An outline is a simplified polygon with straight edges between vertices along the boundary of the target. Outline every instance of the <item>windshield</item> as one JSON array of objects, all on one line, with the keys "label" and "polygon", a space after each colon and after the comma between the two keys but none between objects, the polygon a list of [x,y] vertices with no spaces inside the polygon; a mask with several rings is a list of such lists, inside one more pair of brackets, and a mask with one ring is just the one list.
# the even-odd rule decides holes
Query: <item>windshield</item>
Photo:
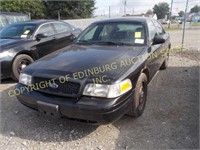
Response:
[{"label": "windshield", "polygon": [[125,45],[144,45],[146,42],[146,38],[145,34],[144,25],[141,23],[136,22],[133,22],[129,23],[105,23],[95,24],[90,26],[85,30],[83,32],[77,39],[76,42],[78,44],[82,43],[89,44],[98,44]]},{"label": "windshield", "polygon": [[26,38],[31,35],[32,35],[36,28],[36,25],[34,24],[12,24],[14,25],[9,25],[9,26],[2,29],[0,33],[0,38]]}]

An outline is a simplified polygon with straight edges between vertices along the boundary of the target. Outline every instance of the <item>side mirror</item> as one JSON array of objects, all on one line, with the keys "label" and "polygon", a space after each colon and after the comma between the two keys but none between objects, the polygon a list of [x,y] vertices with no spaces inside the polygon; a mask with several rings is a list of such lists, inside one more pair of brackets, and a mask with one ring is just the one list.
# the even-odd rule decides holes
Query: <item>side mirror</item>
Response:
[{"label": "side mirror", "polygon": [[155,36],[153,40],[153,41],[152,45],[161,44],[165,43],[166,40],[164,38],[160,36]]},{"label": "side mirror", "polygon": [[81,28],[76,28],[82,32],[84,30]]},{"label": "side mirror", "polygon": [[40,33],[35,36],[36,40],[40,40],[40,39],[48,37],[47,36],[47,34],[41,33]]},{"label": "side mirror", "polygon": [[151,53],[152,49],[152,47],[149,47],[147,51],[149,53]]}]

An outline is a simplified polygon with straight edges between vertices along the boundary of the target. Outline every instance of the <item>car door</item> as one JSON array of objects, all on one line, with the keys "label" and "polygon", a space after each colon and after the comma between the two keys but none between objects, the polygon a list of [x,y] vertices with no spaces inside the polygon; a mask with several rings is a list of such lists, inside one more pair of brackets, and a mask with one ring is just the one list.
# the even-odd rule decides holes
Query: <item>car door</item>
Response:
[{"label": "car door", "polygon": [[147,23],[149,34],[149,58],[147,60],[147,65],[150,70],[150,80],[159,69],[160,67],[160,55],[161,55],[160,53],[162,45],[163,44],[157,44],[153,45],[153,40],[155,36],[158,36],[158,32],[156,27],[154,23],[153,24],[152,20],[148,20]]},{"label": "car door", "polygon": [[[55,51],[55,42],[56,44],[55,32],[53,28],[51,23],[48,23],[41,25],[36,32],[35,37],[35,41],[36,41],[35,45],[30,49],[36,49],[37,53],[38,53],[38,57],[40,58],[46,55]],[[44,34],[46,37],[40,39],[36,39],[36,36],[39,34]]]},{"label": "car door", "polygon": [[162,56],[165,56],[163,52],[166,51],[167,51],[167,50],[169,46],[169,37],[168,32],[167,34],[161,25],[157,20],[153,20],[153,22],[157,30],[158,37],[159,36],[160,36],[166,40],[166,42],[162,44],[158,44],[158,46],[159,46],[157,51],[158,51],[158,65],[159,69],[160,67],[164,61],[165,59],[166,58]]},{"label": "car door", "polygon": [[55,27],[56,35],[56,40],[55,49],[57,50],[62,48],[71,44],[75,38],[75,35],[73,33],[73,29],[69,26],[67,26],[69,25],[62,22],[55,22],[57,23],[53,23],[54,29]]}]

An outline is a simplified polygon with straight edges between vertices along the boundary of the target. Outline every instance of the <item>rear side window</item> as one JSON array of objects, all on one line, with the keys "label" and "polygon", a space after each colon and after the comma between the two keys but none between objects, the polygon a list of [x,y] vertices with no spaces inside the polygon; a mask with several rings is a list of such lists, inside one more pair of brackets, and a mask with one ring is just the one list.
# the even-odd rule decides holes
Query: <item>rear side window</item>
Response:
[{"label": "rear side window", "polygon": [[45,34],[47,36],[51,36],[55,34],[53,29],[51,25],[52,24],[44,24],[46,25],[42,25],[39,29],[37,33],[38,34]]},{"label": "rear side window", "polygon": [[153,22],[155,25],[157,29],[158,33],[158,35],[164,35],[165,33],[165,32],[161,25],[160,26],[160,22],[159,24],[156,20],[153,20]]},{"label": "rear side window", "polygon": [[67,24],[61,23],[53,23],[57,32],[57,33],[61,33],[69,31],[73,30],[71,28],[71,26],[70,28]]},{"label": "rear side window", "polygon": [[157,35],[157,31],[155,26],[152,21],[147,21],[147,23],[149,31],[149,35],[150,41]]}]

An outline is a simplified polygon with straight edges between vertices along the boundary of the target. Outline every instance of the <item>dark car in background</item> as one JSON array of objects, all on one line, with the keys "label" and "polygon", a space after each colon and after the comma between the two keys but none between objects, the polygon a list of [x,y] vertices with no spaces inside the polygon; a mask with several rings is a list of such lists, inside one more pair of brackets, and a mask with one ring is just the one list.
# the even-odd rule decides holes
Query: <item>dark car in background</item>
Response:
[{"label": "dark car in background", "polygon": [[[17,84],[16,89],[18,92],[17,97],[22,104],[39,111],[43,114],[54,116],[64,116],[70,119],[81,121],[86,123],[99,124],[107,124],[115,121],[126,114],[132,117],[138,117],[143,114],[147,98],[147,90],[148,84],[159,69],[166,69],[169,56],[168,49],[171,47],[169,33],[168,35],[158,21],[150,18],[120,18],[96,22],[92,24],[84,30],[73,44],[59,51],[53,53],[37,61],[24,69],[20,75],[19,83]],[[10,94],[15,95],[12,91]]]},{"label": "dark car in background", "polygon": [[30,21],[12,24],[4,28],[0,31],[0,53],[1,75],[1,79],[12,77],[13,80],[18,80],[20,71],[28,65],[32,63],[36,60],[50,53],[60,49],[71,44],[76,37],[80,34],[81,30],[76,28],[71,25],[67,23],[62,21],[46,20],[37,20],[33,21]]}]

